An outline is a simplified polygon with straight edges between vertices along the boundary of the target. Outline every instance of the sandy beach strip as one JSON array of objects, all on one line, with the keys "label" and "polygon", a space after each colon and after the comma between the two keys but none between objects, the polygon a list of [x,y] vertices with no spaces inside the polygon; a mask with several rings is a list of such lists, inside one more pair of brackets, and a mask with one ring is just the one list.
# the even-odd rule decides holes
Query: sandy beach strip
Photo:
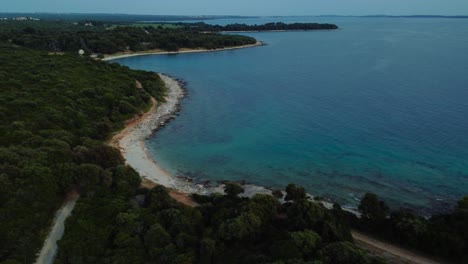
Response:
[{"label": "sandy beach strip", "polygon": [[126,126],[122,131],[117,134],[109,141],[109,145],[116,147],[120,150],[127,164],[134,168],[143,177],[157,184],[160,184],[168,188],[181,189],[179,181],[168,172],[158,165],[149,155],[145,147],[145,141],[161,124],[169,119],[174,113],[178,107],[179,100],[184,96],[184,92],[179,83],[175,80],[163,74],[158,74],[164,82],[167,88],[166,102],[160,104],[153,98],[150,110]]},{"label": "sandy beach strip", "polygon": [[263,42],[258,41],[254,44],[252,44],[230,47],[223,48],[217,49],[202,49],[204,48],[191,49],[183,48],[178,51],[167,51],[159,49],[145,51],[137,52],[123,52],[110,55],[103,55],[106,57],[101,60],[106,61],[130,57],[150,55],[162,55],[179,54],[190,53],[211,52],[215,52],[222,51],[239,49],[255,47],[264,45]]}]

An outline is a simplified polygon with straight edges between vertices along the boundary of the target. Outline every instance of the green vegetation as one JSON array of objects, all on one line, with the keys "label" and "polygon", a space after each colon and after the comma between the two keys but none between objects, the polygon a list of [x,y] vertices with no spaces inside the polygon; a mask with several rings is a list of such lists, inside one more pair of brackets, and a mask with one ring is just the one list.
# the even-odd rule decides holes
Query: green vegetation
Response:
[{"label": "green vegetation", "polygon": [[294,23],[288,24],[280,22],[272,23],[268,23],[261,25],[234,24],[225,25],[225,26],[216,25],[212,25],[201,22],[197,23],[179,23],[175,25],[183,26],[190,30],[210,32],[231,31],[274,31],[297,30],[329,30],[338,29],[338,26],[334,24],[306,23]]},{"label": "green vegetation", "polygon": [[[353,245],[349,227],[337,217],[343,213],[338,210],[328,211],[322,206],[298,196],[293,202],[282,204],[271,195],[256,195],[251,199],[237,197],[243,190],[238,184],[228,183],[225,190],[227,195],[215,194],[208,196],[193,195],[200,206],[193,208],[178,203],[168,195],[168,190],[160,186],[150,189],[135,189],[135,193],[117,196],[110,192],[101,192],[93,196],[80,199],[72,217],[67,222],[65,235],[59,243],[58,263],[382,263],[377,259],[367,256],[365,252]],[[293,196],[289,191],[288,196]]]},{"label": "green vegetation", "polygon": [[390,212],[388,206],[374,194],[366,194],[358,207],[363,216],[359,219],[352,215],[348,215],[352,220],[353,226],[360,230],[376,235],[382,238],[404,246],[422,251],[430,255],[432,255],[459,263],[468,263],[468,195],[459,201],[452,213],[447,214],[435,215],[427,219],[417,215],[408,210],[402,209]]},{"label": "green vegetation", "polygon": [[109,29],[114,29],[120,26],[127,26],[143,28],[149,27],[158,28],[163,28],[172,29],[181,28],[182,26],[177,23],[178,24],[172,23],[133,23],[129,24],[115,24],[108,27],[106,28]]},{"label": "green vegetation", "polygon": [[0,39],[9,41],[14,44],[34,49],[39,49],[54,52],[72,52],[77,53],[81,48],[89,54],[94,53],[110,54],[119,52],[130,51],[141,51],[155,49],[161,49],[171,51],[176,51],[181,48],[200,48],[213,49],[251,44],[257,43],[254,38],[237,35],[226,35],[215,33],[200,33],[197,31],[189,30],[184,27],[175,27],[171,28],[161,26],[155,27],[150,24],[146,27],[122,26],[110,28],[101,22],[85,22],[75,23],[67,22],[25,21],[0,21]]},{"label": "green vegetation", "polygon": [[217,33],[223,31],[290,30],[305,30],[338,29],[336,25],[329,24],[303,23],[286,24],[282,23],[270,23],[263,25],[254,25],[236,24],[221,26],[202,23],[181,23],[171,24],[161,23],[157,24],[151,23],[137,23],[124,25],[116,24],[107,24],[103,22],[91,21],[74,23],[61,21],[0,21],[0,38],[9,41],[14,44],[34,49],[46,50],[52,52],[77,52],[81,49],[89,54],[94,53],[109,54],[128,51],[142,51],[156,49],[161,49],[169,51],[176,51],[181,48],[195,48],[216,49],[257,43],[254,38],[238,35],[226,35]]},{"label": "green vegetation", "polygon": [[[139,177],[131,168],[125,167],[119,151],[104,144],[104,140],[114,131],[122,127],[126,120],[144,111],[149,107],[151,95],[162,101],[166,89],[157,74],[148,72],[131,70],[122,66],[92,60],[71,55],[50,55],[46,52],[30,50],[8,44],[0,44],[0,230],[0,260],[14,259],[22,263],[31,263],[42,244],[55,212],[62,203],[67,192],[71,190],[77,190],[86,196],[100,193],[103,189],[118,196],[124,193],[133,193],[134,188],[139,185]],[[135,80],[140,80],[145,89],[135,89]]]}]

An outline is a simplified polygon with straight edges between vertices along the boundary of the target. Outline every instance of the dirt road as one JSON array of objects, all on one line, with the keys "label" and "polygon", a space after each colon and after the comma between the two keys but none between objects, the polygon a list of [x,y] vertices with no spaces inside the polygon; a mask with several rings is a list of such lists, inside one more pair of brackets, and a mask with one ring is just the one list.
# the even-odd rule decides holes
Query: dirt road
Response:
[{"label": "dirt road", "polygon": [[391,263],[399,263],[422,264],[431,264],[444,263],[411,251],[376,239],[372,237],[356,231],[352,231],[352,235],[358,245],[367,250],[375,254],[375,255],[382,256],[387,259]]}]

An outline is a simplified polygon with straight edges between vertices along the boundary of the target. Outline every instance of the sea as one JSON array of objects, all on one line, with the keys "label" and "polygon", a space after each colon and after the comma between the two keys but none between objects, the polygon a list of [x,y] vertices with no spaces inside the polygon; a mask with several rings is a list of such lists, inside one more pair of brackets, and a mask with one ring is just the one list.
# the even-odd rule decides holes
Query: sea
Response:
[{"label": "sea", "polygon": [[165,169],[175,175],[189,177],[199,182],[242,181],[274,189],[284,189],[287,184],[292,183],[302,186],[310,193],[355,209],[366,192],[374,192],[394,209],[409,208],[422,214],[441,213],[451,210],[458,200],[468,193],[468,19],[426,18],[294,17],[262,17],[258,18],[205,21],[210,24],[285,22],[317,22],[338,24],[340,30],[320,31],[265,32],[242,33],[265,43],[261,47],[215,52],[168,55],[154,55],[125,58],[115,61],[130,68],[162,72],[187,82],[188,95],[182,102],[180,115],[174,120],[146,141],[146,146],[152,157]]}]

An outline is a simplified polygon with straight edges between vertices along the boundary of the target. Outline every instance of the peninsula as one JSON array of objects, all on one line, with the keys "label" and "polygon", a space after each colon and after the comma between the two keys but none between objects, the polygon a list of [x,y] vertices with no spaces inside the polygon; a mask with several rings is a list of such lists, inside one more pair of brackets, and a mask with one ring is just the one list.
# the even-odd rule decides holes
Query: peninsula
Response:
[{"label": "peninsula", "polygon": [[84,54],[102,58],[106,55],[121,53],[130,53],[163,51],[170,52],[193,50],[215,50],[254,46],[261,44],[257,40],[251,37],[234,34],[219,34],[224,31],[268,31],[337,29],[338,27],[332,24],[302,23],[287,24],[283,23],[270,23],[263,25],[247,25],[235,24],[223,26],[214,26],[203,23],[177,23],[173,24],[163,23],[130,23],[125,25],[108,22],[94,21],[77,22],[63,21],[58,22],[29,20],[22,21],[6,20],[0,22],[0,37],[14,44],[30,48],[43,50],[55,53],[70,52],[77,52],[81,49]]}]

